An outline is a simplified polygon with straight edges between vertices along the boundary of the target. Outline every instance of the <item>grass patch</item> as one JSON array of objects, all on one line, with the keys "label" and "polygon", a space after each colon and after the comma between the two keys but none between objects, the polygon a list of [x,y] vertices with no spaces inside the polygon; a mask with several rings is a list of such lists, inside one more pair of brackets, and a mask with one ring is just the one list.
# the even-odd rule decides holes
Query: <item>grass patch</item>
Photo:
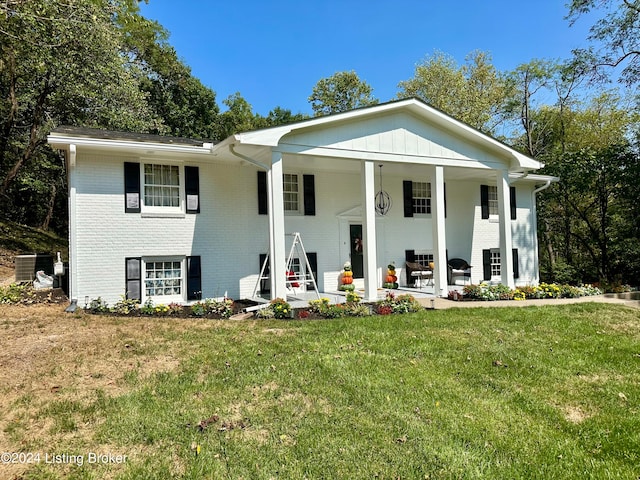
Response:
[{"label": "grass patch", "polygon": [[[46,397],[32,394],[37,385],[25,383],[15,388],[16,400],[3,406],[4,432],[12,445],[46,445],[47,451],[82,453],[97,451],[128,455],[126,464],[62,468],[58,465],[35,465],[24,470],[25,478],[555,478],[637,478],[640,473],[640,311],[611,305],[578,304],[546,307],[457,309],[326,321],[287,321],[215,322],[200,320],[88,317],[61,316],[42,326],[51,335],[72,325],[75,333],[51,348],[61,368],[52,380],[58,387]],[[66,361],[64,342],[73,342],[74,335],[84,341]],[[12,417],[25,424],[46,425],[38,434],[28,427],[12,428]],[[66,362],[87,372],[80,381],[66,369]],[[36,371],[48,372],[46,355],[34,362]]]},{"label": "grass patch", "polygon": [[62,238],[51,232],[23,225],[6,220],[0,220],[0,247],[15,252],[24,254],[35,253],[49,253],[53,254],[57,251],[66,252],[68,247],[66,239]]}]

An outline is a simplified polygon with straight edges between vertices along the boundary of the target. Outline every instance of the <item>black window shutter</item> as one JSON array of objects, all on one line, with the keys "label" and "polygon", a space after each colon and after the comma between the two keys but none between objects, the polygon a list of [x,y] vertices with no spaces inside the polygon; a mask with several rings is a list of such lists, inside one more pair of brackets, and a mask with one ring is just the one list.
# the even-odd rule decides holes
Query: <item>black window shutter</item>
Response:
[{"label": "black window shutter", "polygon": [[258,193],[258,213],[261,215],[268,215],[268,201],[267,178],[267,172],[263,171],[257,171]]},{"label": "black window shutter", "polygon": [[446,187],[446,183],[443,184],[444,196],[444,213],[445,219],[447,216],[447,204]]},{"label": "black window shutter", "polygon": [[483,249],[482,253],[483,257],[483,279],[486,281],[491,280],[491,251],[488,249]]},{"label": "black window shutter", "polygon": [[413,194],[412,181],[405,180],[403,183],[404,212],[404,217],[413,217]]},{"label": "black window shutter", "polygon": [[[266,293],[270,292],[270,283],[269,279],[260,279],[260,293]],[[259,272],[261,272],[266,259],[267,259],[267,254],[259,254]],[[270,277],[270,267],[269,262],[267,262],[265,268],[264,272],[261,273],[263,277]]]},{"label": "black window shutter", "polygon": [[408,262],[415,262],[415,250],[405,250],[405,261]]},{"label": "black window shutter", "polygon": [[312,216],[316,214],[315,197],[315,186],[314,175],[303,175],[303,183],[304,211],[304,215]]},{"label": "black window shutter", "polygon": [[201,256],[186,256],[187,264],[187,300],[200,300],[202,297],[201,274]]},{"label": "black window shutter", "polygon": [[516,206],[516,188],[514,187],[510,187],[510,212],[511,220],[515,220],[517,219]]},{"label": "black window shutter", "polygon": [[489,189],[488,185],[481,185],[481,219],[489,219],[489,192],[488,194]]},{"label": "black window shutter", "polygon": [[519,249],[516,248],[512,249],[513,267],[513,271],[514,279],[520,278],[519,277],[519,271],[518,254],[518,250]]},{"label": "black window shutter", "polygon": [[130,257],[125,259],[125,276],[126,282],[125,289],[126,287],[125,295],[127,299],[141,300],[141,283],[142,279],[141,268],[141,257]]},{"label": "black window shutter", "polygon": [[307,256],[314,280],[316,281],[316,286],[318,281],[317,268],[317,253],[315,252],[307,252]]},{"label": "black window shutter", "polygon": [[185,183],[186,205],[186,213],[191,214],[200,213],[199,183],[199,167],[189,166],[185,166],[184,170],[185,172]]},{"label": "black window shutter", "polygon": [[141,210],[140,205],[140,167],[139,163],[126,162],[124,163],[125,193],[125,213],[140,213]]}]

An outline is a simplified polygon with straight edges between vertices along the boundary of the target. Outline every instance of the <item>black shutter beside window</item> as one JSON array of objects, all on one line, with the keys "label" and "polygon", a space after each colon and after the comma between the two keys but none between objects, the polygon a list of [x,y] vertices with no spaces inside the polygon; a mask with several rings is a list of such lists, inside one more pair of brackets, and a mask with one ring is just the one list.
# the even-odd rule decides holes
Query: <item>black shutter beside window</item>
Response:
[{"label": "black shutter beside window", "polygon": [[303,187],[304,209],[304,215],[314,216],[316,214],[315,197],[315,186],[314,175],[303,175]]},{"label": "black shutter beside window", "polygon": [[199,179],[199,168],[192,166],[184,166],[185,176],[185,183],[186,205],[186,214],[193,214],[200,213]]},{"label": "black shutter beside window", "polygon": [[404,211],[404,217],[413,217],[413,192],[412,181],[405,180],[403,183],[403,189]]},{"label": "black shutter beside window", "polygon": [[317,268],[317,253],[315,252],[307,252],[307,257],[311,270],[311,272],[315,281],[317,286],[318,281]]},{"label": "black shutter beside window", "polygon": [[125,162],[124,167],[125,208],[126,213],[141,213],[140,202],[140,192],[141,188],[140,183],[140,167],[139,163]]},{"label": "black shutter beside window", "polygon": [[518,254],[518,250],[519,249],[516,248],[512,249],[513,267],[513,273],[514,279],[520,278],[519,277],[519,267]]},{"label": "black shutter beside window", "polygon": [[484,249],[482,250],[483,262],[483,278],[486,282],[487,281],[491,280],[491,250],[489,249]]},{"label": "black shutter beside window", "polygon": [[415,262],[415,250],[405,250],[405,261],[408,262]]},{"label": "black shutter beside window", "polygon": [[201,274],[201,256],[186,256],[187,266],[187,300],[200,300],[202,297]]},{"label": "black shutter beside window", "polygon": [[446,187],[446,183],[443,184],[444,196],[444,213],[445,219],[447,216],[447,202]]},{"label": "black shutter beside window", "polygon": [[481,197],[481,219],[489,219],[489,189],[488,185],[481,185],[481,191],[480,189]]},{"label": "black shutter beside window", "polygon": [[510,187],[510,216],[511,220],[515,220],[517,219],[516,202],[516,191],[515,187]]},{"label": "black shutter beside window", "polygon": [[141,285],[142,281],[141,266],[142,262],[140,257],[130,257],[125,259],[125,293],[126,299],[141,300],[142,297],[141,292]]},{"label": "black shutter beside window", "polygon": [[257,174],[258,200],[258,213],[261,215],[268,215],[268,199],[267,176],[267,172],[263,171],[258,171]]}]

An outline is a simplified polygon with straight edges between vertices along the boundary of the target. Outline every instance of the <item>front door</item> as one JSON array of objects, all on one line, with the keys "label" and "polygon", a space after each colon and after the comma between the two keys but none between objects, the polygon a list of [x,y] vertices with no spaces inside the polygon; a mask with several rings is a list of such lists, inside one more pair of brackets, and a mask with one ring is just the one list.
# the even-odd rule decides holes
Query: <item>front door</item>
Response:
[{"label": "front door", "polygon": [[350,240],[351,244],[350,249],[350,253],[353,275],[354,278],[364,278],[363,263],[363,251],[362,228],[362,224],[350,224]]}]

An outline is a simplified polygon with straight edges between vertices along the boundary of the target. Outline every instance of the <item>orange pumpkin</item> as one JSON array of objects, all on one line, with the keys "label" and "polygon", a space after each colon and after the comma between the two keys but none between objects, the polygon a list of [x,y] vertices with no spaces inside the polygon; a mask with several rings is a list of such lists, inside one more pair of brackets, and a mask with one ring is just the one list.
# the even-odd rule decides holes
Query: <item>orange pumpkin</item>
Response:
[{"label": "orange pumpkin", "polygon": [[348,285],[353,283],[353,277],[351,276],[343,276],[342,280],[342,284]]},{"label": "orange pumpkin", "polygon": [[386,282],[389,283],[395,283],[397,280],[397,276],[395,275],[387,275],[386,278]]}]

